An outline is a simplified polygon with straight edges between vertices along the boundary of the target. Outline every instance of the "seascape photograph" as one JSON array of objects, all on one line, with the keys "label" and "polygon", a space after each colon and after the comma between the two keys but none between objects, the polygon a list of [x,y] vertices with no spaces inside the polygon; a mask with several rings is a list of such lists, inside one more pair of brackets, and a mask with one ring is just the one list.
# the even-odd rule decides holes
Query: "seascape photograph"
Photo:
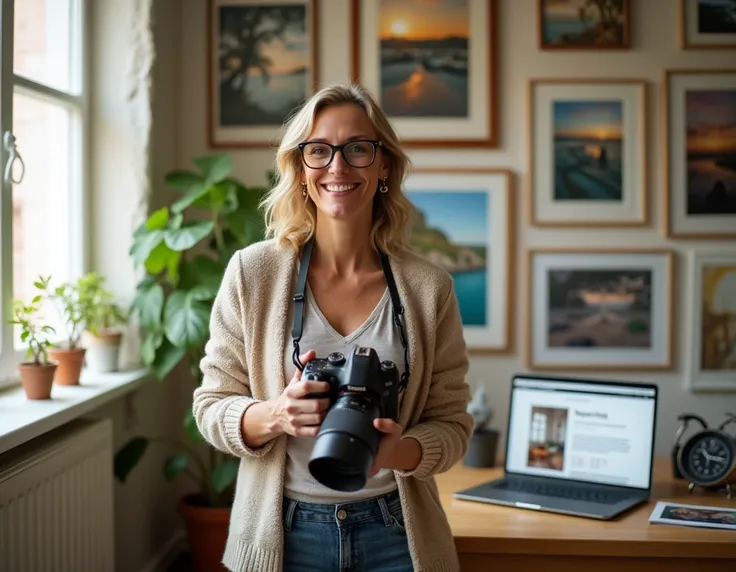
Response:
[{"label": "seascape photograph", "polygon": [[269,3],[261,5],[224,5],[219,7],[219,55],[218,59],[219,83],[219,124],[224,127],[253,126],[280,126],[289,114],[303,102],[311,91],[310,54],[307,25],[307,4],[290,4],[278,5]]},{"label": "seascape photograph", "polygon": [[469,0],[377,0],[379,4],[380,80],[380,98],[384,111],[390,116],[399,117],[466,118],[469,112],[469,79],[468,72],[469,30]]},{"label": "seascape photograph", "polygon": [[692,215],[711,215],[736,214],[736,89],[699,90],[690,89],[685,93],[687,164],[687,214]]},{"label": "seascape photograph", "polygon": [[548,325],[548,347],[639,348],[652,348],[652,274],[651,270],[604,269],[551,269],[548,276]]},{"label": "seascape photograph", "polygon": [[554,147],[554,200],[559,201],[592,200],[599,201],[621,201],[623,197],[622,185],[623,177],[622,167],[623,139],[622,127],[623,106],[621,101],[554,101],[552,112]]},{"label": "seascape photograph", "polygon": [[441,192],[413,190],[406,193],[415,208],[410,227],[410,244],[419,254],[451,273],[454,280],[463,326],[487,326],[490,322],[487,305],[489,280],[487,274],[489,266],[488,196],[486,192],[462,191]]},{"label": "seascape photograph", "polygon": [[624,0],[543,0],[543,21],[542,26],[543,44],[550,47],[559,46],[584,46],[601,47],[622,45],[625,40],[625,23]]}]

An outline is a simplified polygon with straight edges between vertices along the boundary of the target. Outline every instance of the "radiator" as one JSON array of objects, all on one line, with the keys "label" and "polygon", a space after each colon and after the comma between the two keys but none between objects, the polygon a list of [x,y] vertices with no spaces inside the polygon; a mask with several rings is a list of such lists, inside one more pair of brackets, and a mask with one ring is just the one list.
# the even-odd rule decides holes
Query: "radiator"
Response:
[{"label": "radiator", "polygon": [[95,420],[79,419],[0,456],[0,572],[114,572],[113,478],[112,473],[112,425],[110,420]]}]

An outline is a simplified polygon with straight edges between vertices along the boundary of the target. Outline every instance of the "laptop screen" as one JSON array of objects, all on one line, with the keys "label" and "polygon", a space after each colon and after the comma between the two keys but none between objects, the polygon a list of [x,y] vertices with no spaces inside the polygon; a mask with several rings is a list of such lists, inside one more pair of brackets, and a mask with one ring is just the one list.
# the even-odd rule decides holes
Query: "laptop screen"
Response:
[{"label": "laptop screen", "polygon": [[595,382],[520,376],[513,378],[506,458],[507,472],[646,489],[650,486],[657,394],[656,386]]}]

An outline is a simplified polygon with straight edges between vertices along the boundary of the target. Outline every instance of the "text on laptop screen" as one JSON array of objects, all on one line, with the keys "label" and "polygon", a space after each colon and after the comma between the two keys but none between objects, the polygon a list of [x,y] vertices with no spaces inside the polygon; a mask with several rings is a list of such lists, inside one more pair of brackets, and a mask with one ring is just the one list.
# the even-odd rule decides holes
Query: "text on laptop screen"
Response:
[{"label": "text on laptop screen", "polygon": [[638,488],[649,488],[656,402],[654,388],[642,387],[519,378],[513,380],[506,466],[508,472],[559,478]]}]

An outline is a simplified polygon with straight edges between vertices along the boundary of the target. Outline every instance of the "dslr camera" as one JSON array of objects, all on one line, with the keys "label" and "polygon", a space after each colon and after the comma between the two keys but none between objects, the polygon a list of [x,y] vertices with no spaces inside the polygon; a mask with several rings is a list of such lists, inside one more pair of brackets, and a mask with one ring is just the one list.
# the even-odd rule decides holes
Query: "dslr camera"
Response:
[{"label": "dslr camera", "polygon": [[373,425],[375,418],[389,418],[398,421],[399,375],[395,362],[387,360],[381,361],[373,348],[356,346],[347,357],[339,352],[330,353],[326,358],[314,358],[306,364],[302,373],[302,380],[328,381],[330,387],[327,393],[310,394],[310,398],[329,398],[330,404],[327,414],[319,430],[308,466],[313,477],[324,486],[340,491],[356,491],[363,488],[367,480],[367,474],[373,463],[382,434]]}]

